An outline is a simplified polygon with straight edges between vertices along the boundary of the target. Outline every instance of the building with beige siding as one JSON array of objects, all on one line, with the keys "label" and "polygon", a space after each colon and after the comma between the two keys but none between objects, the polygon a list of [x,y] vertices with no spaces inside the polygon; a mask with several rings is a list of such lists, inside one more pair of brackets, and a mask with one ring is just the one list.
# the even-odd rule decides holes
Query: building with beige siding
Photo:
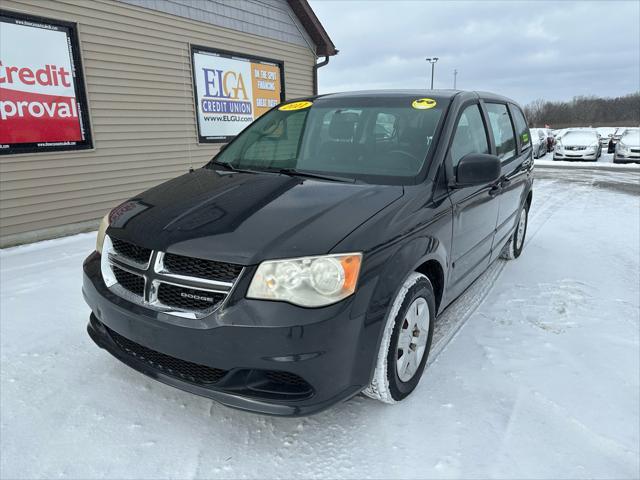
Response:
[{"label": "building with beige siding", "polygon": [[4,0],[0,4],[0,191],[0,246],[8,246],[92,229],[107,210],[139,192],[203,164],[246,123],[282,100],[312,95],[317,88],[317,68],[338,52],[305,0]]}]

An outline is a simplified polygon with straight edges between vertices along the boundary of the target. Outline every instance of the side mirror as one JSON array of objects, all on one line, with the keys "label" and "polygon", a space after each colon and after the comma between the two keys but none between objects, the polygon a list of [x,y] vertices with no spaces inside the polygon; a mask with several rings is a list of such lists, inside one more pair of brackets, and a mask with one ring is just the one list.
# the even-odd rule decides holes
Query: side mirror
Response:
[{"label": "side mirror", "polygon": [[492,183],[498,180],[501,176],[501,164],[500,160],[497,156],[488,154],[471,153],[463,157],[458,163],[455,186],[458,187],[481,185]]}]

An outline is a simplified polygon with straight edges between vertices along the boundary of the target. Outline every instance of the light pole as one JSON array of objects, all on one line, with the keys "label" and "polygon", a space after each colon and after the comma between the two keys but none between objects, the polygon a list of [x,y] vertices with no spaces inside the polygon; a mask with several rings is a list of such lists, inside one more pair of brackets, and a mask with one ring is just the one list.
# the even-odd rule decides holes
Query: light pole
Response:
[{"label": "light pole", "polygon": [[457,76],[458,72],[457,69],[454,69],[453,75],[454,74],[453,88],[455,91],[457,84]]},{"label": "light pole", "polygon": [[434,83],[434,70],[435,64],[438,60],[438,57],[430,57],[425,60],[431,64],[431,89],[433,89]]}]

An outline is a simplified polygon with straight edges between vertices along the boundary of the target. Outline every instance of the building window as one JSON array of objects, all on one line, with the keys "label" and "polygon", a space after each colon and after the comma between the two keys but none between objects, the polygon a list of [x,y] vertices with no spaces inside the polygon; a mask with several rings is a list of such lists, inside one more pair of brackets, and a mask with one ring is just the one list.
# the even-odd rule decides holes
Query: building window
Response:
[{"label": "building window", "polygon": [[0,15],[0,154],[28,153],[57,150],[72,150],[92,148],[88,111],[76,28],[75,24],[1,10]]}]

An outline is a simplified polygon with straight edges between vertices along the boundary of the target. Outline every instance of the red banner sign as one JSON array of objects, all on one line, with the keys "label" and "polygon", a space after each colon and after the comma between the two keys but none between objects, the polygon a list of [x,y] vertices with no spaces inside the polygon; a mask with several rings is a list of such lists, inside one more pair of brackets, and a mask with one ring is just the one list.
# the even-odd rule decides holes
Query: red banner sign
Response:
[{"label": "red banner sign", "polygon": [[0,11],[0,153],[21,153],[48,150],[65,150],[91,147],[85,96],[79,76],[79,58],[77,54],[77,42],[74,25],[40,18],[29,17]]}]

